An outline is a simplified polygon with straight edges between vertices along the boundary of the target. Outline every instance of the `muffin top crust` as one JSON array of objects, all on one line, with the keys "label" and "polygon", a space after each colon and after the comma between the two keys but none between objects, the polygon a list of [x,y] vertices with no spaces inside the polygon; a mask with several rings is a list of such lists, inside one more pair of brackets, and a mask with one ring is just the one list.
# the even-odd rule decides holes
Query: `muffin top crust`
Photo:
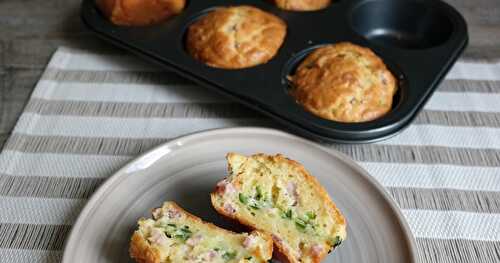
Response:
[{"label": "muffin top crust", "polygon": [[229,69],[237,69],[250,67],[265,63],[275,56],[283,42],[286,34],[286,24],[279,18],[273,15],[251,6],[237,6],[233,7],[221,7],[209,13],[195,22],[189,27],[186,42],[187,51],[195,58],[213,67]]},{"label": "muffin top crust", "polygon": [[322,9],[327,7],[331,2],[331,0],[274,0],[274,3],[280,8],[285,10],[294,11],[313,11]]},{"label": "muffin top crust", "polygon": [[396,79],[379,57],[369,49],[347,42],[329,45],[318,48],[308,55],[298,67],[294,75],[289,77],[293,87],[290,93],[306,110],[322,118],[342,122],[365,122],[379,118],[391,110],[394,96],[397,89]]}]

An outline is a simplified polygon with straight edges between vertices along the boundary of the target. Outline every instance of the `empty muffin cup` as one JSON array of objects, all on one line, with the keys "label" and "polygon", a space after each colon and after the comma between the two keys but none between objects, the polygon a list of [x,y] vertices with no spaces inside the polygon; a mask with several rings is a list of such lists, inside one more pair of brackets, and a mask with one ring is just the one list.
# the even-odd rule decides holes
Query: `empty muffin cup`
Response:
[{"label": "empty muffin cup", "polygon": [[437,46],[447,41],[450,37],[453,31],[453,25],[449,17],[443,10],[426,3],[414,1],[384,0],[362,2],[357,6],[353,10],[350,17],[350,24],[355,31],[370,41],[383,45],[409,49],[423,49]]}]

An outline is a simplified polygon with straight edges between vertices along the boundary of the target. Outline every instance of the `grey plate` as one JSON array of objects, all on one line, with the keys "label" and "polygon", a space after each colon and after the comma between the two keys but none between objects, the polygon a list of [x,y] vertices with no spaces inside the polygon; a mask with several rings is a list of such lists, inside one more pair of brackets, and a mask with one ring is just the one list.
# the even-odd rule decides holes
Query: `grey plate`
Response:
[{"label": "grey plate", "polygon": [[233,128],[208,131],[179,138],[158,147],[129,163],[110,178],[96,191],[83,210],[75,224],[67,241],[63,257],[63,263],[96,262],[132,262],[128,255],[128,240],[135,227],[138,218],[150,215],[150,209],[161,205],[164,200],[173,200],[189,211],[205,220],[227,228],[235,228],[222,219],[211,207],[209,200],[209,194],[216,182],[226,175],[226,167],[225,154],[230,151],[246,154],[251,154],[261,152],[270,154],[281,153],[302,163],[324,186],[347,219],[348,225],[348,238],[335,252],[328,256],[324,262],[416,263],[416,246],[408,226],[394,202],[378,183],[365,171],[343,154],[327,149],[295,136],[275,130],[258,128]]}]

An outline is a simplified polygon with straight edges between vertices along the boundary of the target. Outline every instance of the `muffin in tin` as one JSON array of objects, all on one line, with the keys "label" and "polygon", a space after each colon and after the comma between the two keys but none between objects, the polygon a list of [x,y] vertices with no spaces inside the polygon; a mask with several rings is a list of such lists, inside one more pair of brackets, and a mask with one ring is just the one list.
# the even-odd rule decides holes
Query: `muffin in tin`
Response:
[{"label": "muffin in tin", "polygon": [[357,122],[364,122],[376,119],[384,115],[391,110],[395,93],[397,89],[397,81],[381,59],[369,49],[347,42],[328,45],[316,49],[301,62],[294,75],[289,78],[292,84],[291,94],[306,110],[322,118],[335,121],[352,123]]},{"label": "muffin in tin", "polygon": [[277,6],[282,9],[292,11],[313,11],[322,9],[328,6],[331,2],[331,0],[272,0],[275,4]]},{"label": "muffin in tin", "polygon": [[142,26],[154,24],[164,20],[171,16],[179,13],[184,9],[186,2],[185,0],[97,0],[96,3],[103,14],[113,23],[117,25],[130,26]]},{"label": "muffin in tin", "polygon": [[286,34],[286,23],[279,18],[271,14],[251,6],[236,6],[232,7],[222,7],[218,8],[204,16],[189,26],[186,39],[186,49],[193,57],[213,67],[228,69],[237,69],[251,67],[267,62],[275,56],[284,41]]}]

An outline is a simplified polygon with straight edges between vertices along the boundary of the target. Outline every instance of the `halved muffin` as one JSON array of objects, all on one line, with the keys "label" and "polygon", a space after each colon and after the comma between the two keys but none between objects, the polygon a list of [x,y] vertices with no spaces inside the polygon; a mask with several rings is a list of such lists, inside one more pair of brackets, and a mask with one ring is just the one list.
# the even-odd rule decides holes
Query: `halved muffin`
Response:
[{"label": "halved muffin", "polygon": [[272,239],[270,235],[260,231],[238,234],[218,227],[210,223],[204,222],[199,218],[187,212],[173,202],[165,202],[161,208],[153,209],[153,219],[139,219],[139,228],[134,233],[132,237],[129,250],[131,257],[140,263],[166,263],[197,262],[227,262],[234,263],[267,262],[272,256]]},{"label": "halved muffin", "polygon": [[104,15],[113,23],[118,25],[133,26],[141,26],[153,24],[164,20],[173,15],[180,13],[184,8],[186,1],[184,0],[96,0],[96,4]]},{"label": "halved muffin", "polygon": [[211,200],[214,207],[218,212],[245,225],[271,234],[275,245],[280,253],[290,262],[319,262],[346,238],[346,221],[331,199],[326,191],[313,176],[306,171],[302,165],[279,154],[274,156],[258,154],[248,157],[230,152],[227,156],[229,167],[229,177],[218,183],[215,190],[211,195]]}]

